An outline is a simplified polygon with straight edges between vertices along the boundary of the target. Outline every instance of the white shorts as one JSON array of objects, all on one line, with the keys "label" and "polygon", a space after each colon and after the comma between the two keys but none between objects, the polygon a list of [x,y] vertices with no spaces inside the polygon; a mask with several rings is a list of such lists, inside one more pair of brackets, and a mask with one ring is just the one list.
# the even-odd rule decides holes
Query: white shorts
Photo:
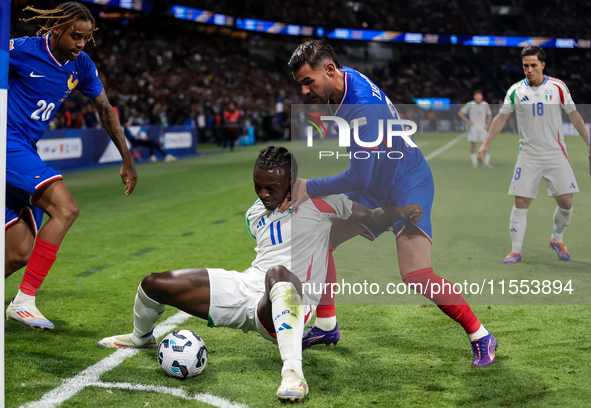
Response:
[{"label": "white shorts", "polygon": [[508,195],[512,195],[535,199],[539,189],[542,177],[546,180],[547,186],[548,196],[552,197],[579,192],[577,182],[569,162],[566,158],[558,156],[554,159],[545,162],[538,159],[533,160],[520,153],[515,167]]},{"label": "white shorts", "polygon": [[470,142],[476,142],[480,143],[484,142],[485,139],[488,131],[483,128],[479,128],[472,126],[470,129],[467,139]]},{"label": "white shorts", "polygon": [[[240,329],[244,332],[257,331],[264,339],[276,342],[276,333],[268,333],[260,321],[257,312],[258,306],[265,293],[265,275],[253,267],[242,273],[216,268],[207,268],[210,282],[210,301],[209,318],[215,327],[227,327]],[[316,306],[304,305],[305,324],[308,323],[315,311]]]}]

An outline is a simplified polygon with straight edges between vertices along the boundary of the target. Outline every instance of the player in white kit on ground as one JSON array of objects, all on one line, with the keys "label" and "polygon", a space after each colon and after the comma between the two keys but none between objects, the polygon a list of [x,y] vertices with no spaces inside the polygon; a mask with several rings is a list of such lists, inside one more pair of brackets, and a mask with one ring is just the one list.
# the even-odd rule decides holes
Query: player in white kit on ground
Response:
[{"label": "player in white kit on ground", "polygon": [[478,160],[482,163],[484,157],[488,154],[490,144],[503,128],[512,111],[516,113],[520,139],[520,147],[518,157],[508,194],[516,196],[510,219],[510,233],[512,241],[512,248],[503,263],[517,263],[523,260],[522,245],[527,223],[527,210],[532,200],[536,198],[542,177],[546,180],[548,195],[555,198],[557,205],[554,215],[554,228],[548,244],[556,251],[559,259],[566,261],[571,259],[563,240],[563,236],[571,220],[573,212],[573,193],[580,192],[568,158],[562,127],[562,109],[568,115],[570,120],[585,143],[589,154],[589,134],[581,116],[577,110],[566,84],[560,80],[543,74],[545,63],[545,52],[538,46],[527,46],[521,52],[523,67],[526,78],[512,85],[506,95],[503,105],[493,121],[486,139],[478,151]]},{"label": "player in white kit on ground", "polygon": [[[477,152],[477,143],[482,143],[486,137],[487,131],[492,120],[492,112],[488,103],[483,98],[483,93],[479,90],[475,90],[473,94],[474,99],[463,106],[458,113],[459,117],[470,126],[468,140],[471,144],[470,155],[473,167],[476,168],[478,164],[476,150]],[[484,159],[484,166],[488,168],[493,168],[490,164],[490,154],[487,154]]]},{"label": "player in white kit on ground", "polygon": [[257,331],[265,339],[277,342],[283,363],[281,384],[276,394],[280,400],[301,400],[309,391],[302,369],[302,336],[305,325],[314,313],[322,294],[302,289],[302,282],[321,284],[325,282],[328,259],[329,240],[332,218],[350,219],[382,226],[393,226],[396,220],[409,218],[416,223],[422,217],[422,209],[417,203],[402,207],[386,206],[372,210],[341,195],[315,198],[302,203],[294,214],[291,210],[278,212],[279,205],[289,199],[292,183],[297,177],[297,163],[285,147],[269,146],[261,151],[254,168],[253,178],[255,189],[259,198],[246,213],[247,229],[255,241],[257,256],[248,270],[242,273],[214,268],[187,269],[149,274],[142,281],[138,288],[134,306],[134,333],[104,338],[97,344],[101,347],[122,348],[157,348],[157,342],[152,333],[156,323],[165,310],[167,304],[208,321],[209,327],[229,327],[249,331]]}]

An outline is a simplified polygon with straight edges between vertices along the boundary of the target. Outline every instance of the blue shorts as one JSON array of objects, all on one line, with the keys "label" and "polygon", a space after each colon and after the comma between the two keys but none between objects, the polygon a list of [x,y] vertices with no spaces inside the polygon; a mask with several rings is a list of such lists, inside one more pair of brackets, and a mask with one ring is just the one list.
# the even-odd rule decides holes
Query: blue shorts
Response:
[{"label": "blue shorts", "polygon": [[[362,204],[369,208],[373,209],[383,205],[395,205],[401,207],[414,203],[419,204],[422,208],[423,212],[421,220],[415,226],[432,242],[432,229],[430,216],[434,197],[434,184],[432,176],[429,176],[415,187],[408,191],[400,193],[397,193],[395,197],[390,196],[385,202],[379,202],[375,197],[368,195],[363,191],[353,192],[344,194],[351,200]],[[372,241],[384,232],[391,230],[398,238],[412,222],[409,218],[404,220],[399,220],[391,227],[387,229],[360,224],[366,231],[361,235]]]},{"label": "blue shorts", "polygon": [[5,229],[15,223],[23,215],[23,211],[27,212],[36,233],[41,225],[42,219],[44,214],[42,210],[33,206],[32,201],[33,196],[39,188],[48,183],[55,180],[62,179],[62,175],[42,161],[38,154],[31,145],[10,143],[7,147],[6,164],[6,196],[5,219]]}]

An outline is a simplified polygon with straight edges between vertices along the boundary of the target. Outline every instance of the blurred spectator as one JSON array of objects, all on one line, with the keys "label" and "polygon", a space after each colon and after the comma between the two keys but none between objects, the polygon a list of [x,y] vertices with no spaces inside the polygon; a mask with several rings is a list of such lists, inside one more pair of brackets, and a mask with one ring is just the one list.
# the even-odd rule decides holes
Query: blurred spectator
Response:
[{"label": "blurred spectator", "polygon": [[98,113],[96,109],[92,103],[88,103],[85,107],[83,117],[86,128],[94,128],[98,127],[99,121]]},{"label": "blurred spectator", "polygon": [[224,152],[229,145],[231,151],[233,151],[235,142],[238,137],[240,128],[241,111],[237,110],[235,105],[233,101],[228,104],[228,108],[223,111],[224,125],[223,135],[222,142],[222,147]]},{"label": "blurred spectator", "polygon": [[130,121],[126,121],[123,126],[124,134],[130,143],[133,148],[145,147],[149,148],[150,152],[150,162],[157,162],[158,160],[155,151],[157,151],[161,154],[165,161],[165,162],[169,162],[177,160],[177,158],[171,154],[167,154],[156,141],[150,139],[146,139],[136,138],[132,135],[129,129],[130,125]]}]

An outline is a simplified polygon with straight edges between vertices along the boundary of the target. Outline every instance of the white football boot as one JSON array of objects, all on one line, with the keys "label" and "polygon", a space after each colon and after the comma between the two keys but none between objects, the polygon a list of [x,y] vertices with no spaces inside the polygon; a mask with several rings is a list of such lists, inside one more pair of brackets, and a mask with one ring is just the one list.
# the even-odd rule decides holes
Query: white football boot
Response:
[{"label": "white football boot", "polygon": [[104,338],[98,342],[98,347],[113,348],[154,348],[158,347],[158,343],[154,336],[150,336],[149,340],[144,343],[137,343],[133,342],[132,338],[132,334],[123,334]]},{"label": "white football boot", "polygon": [[302,400],[308,393],[308,387],[307,383],[305,379],[300,377],[294,370],[288,369],[282,377],[282,381],[281,384],[277,390],[276,394],[280,401],[284,401],[288,400],[293,402]]},{"label": "white football boot", "polygon": [[6,310],[6,319],[11,319],[29,326],[33,328],[47,329],[49,330],[54,329],[54,324],[47,319],[40,313],[35,304],[34,300],[25,302],[16,305],[13,298]]}]

